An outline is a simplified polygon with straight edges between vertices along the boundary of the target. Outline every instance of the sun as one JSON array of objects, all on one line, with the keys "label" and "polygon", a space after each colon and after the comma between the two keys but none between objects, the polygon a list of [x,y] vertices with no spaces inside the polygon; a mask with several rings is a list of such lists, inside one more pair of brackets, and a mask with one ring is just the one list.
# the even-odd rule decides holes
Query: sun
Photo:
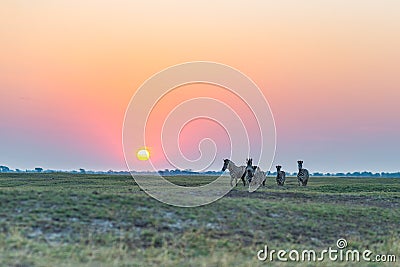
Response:
[{"label": "sun", "polygon": [[148,160],[150,157],[150,153],[149,149],[145,148],[141,148],[137,151],[136,155],[139,160],[144,161]]}]

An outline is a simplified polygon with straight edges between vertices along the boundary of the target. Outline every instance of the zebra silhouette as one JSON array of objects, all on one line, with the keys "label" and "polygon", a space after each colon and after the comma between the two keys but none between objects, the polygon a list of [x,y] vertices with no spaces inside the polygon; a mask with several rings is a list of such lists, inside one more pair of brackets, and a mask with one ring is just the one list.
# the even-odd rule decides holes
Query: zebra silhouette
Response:
[{"label": "zebra silhouette", "polygon": [[306,186],[308,182],[309,177],[309,173],[307,169],[304,169],[302,165],[303,165],[303,161],[299,160],[300,161],[297,161],[299,170],[297,175],[299,186]]},{"label": "zebra silhouette", "polygon": [[285,177],[286,175],[284,171],[281,171],[281,166],[279,165],[277,166],[276,167],[277,171],[277,175],[276,179],[277,185],[282,186],[283,186],[285,181]]},{"label": "zebra silhouette", "polygon": [[244,187],[245,185],[245,181],[243,175],[245,172],[246,166],[236,166],[234,162],[228,159],[224,159],[224,164],[222,170],[223,171],[225,171],[227,169],[229,170],[231,178],[230,184],[233,186],[233,181],[235,181],[235,186],[237,186],[238,181],[236,180],[241,179],[243,182]]},{"label": "zebra silhouette", "polygon": [[252,165],[252,159],[250,158],[246,160],[247,165],[245,171],[242,176],[242,180],[247,181],[249,187],[252,186],[261,186],[261,185],[265,186],[266,180],[266,176],[265,172],[260,169],[260,167]]}]

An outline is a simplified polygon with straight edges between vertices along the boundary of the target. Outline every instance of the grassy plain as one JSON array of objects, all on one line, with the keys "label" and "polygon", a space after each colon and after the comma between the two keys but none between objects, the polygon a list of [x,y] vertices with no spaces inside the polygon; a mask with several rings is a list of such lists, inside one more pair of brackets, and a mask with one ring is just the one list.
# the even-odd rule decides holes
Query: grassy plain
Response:
[{"label": "grassy plain", "polygon": [[[259,262],[255,254],[266,245],[275,250],[310,249],[320,251],[329,247],[336,248],[336,240],[343,237],[348,241],[348,249],[371,250],[374,254],[392,254],[397,256],[397,267],[400,261],[400,178],[345,178],[311,177],[308,187],[298,187],[295,178],[289,177],[284,187],[277,187],[273,177],[267,178],[267,186],[251,194],[240,184],[223,198],[209,205],[195,208],[178,208],[161,203],[145,194],[135,183],[131,176],[111,175],[39,174],[0,174],[0,266],[272,266],[283,266],[288,263],[276,261]],[[206,183],[216,178],[207,176],[177,176],[169,178],[175,183],[187,186],[194,186]],[[326,266],[349,265],[349,263],[324,261],[318,265]],[[299,266],[315,266],[316,263],[302,262]],[[380,263],[372,262],[367,266],[386,266]],[[385,263],[389,267],[395,264]]]}]

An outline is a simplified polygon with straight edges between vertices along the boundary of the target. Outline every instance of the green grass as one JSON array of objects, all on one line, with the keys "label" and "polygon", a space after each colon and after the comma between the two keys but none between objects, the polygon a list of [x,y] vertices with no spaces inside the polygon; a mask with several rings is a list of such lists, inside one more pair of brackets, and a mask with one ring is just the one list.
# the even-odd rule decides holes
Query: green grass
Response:
[{"label": "green grass", "polygon": [[[276,186],[272,177],[267,180],[267,186],[249,194],[241,184],[223,198],[209,205],[195,208],[179,208],[160,203],[141,191],[130,176],[61,174],[0,174],[0,266],[241,266],[264,266],[271,265],[284,266],[282,262],[259,262],[255,254],[266,245],[271,249],[308,249],[321,250],[330,247],[336,248],[336,239],[346,238],[350,249],[370,249],[376,254],[395,254],[400,262],[400,179],[311,177],[308,187],[297,187],[295,178],[288,177],[285,187]],[[215,177],[189,176],[168,177],[172,182],[187,186],[201,185],[213,181]],[[339,263],[324,261],[323,266],[335,266]],[[383,266],[371,262],[369,266]],[[306,266],[315,264],[301,263]]]}]

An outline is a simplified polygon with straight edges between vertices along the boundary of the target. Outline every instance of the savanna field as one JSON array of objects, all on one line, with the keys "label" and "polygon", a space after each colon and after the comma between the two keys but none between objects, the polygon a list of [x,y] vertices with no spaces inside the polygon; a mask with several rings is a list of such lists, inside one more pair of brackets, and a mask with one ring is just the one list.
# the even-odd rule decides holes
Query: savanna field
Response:
[{"label": "savanna field", "polygon": [[[275,250],[310,249],[318,251],[331,247],[336,248],[336,240],[344,237],[348,243],[348,249],[371,250],[374,254],[392,254],[397,256],[397,263],[361,262],[362,266],[400,266],[400,178],[365,178],[311,177],[307,187],[298,187],[296,178],[288,177],[284,187],[276,186],[275,177],[268,177],[266,186],[251,194],[240,184],[223,198],[211,204],[195,208],[178,208],[161,203],[150,197],[137,186],[131,176],[75,174],[39,174],[0,174],[0,266],[198,266],[283,266],[289,263],[268,260],[264,262],[257,260],[257,252],[266,245]],[[204,176],[177,176],[169,178],[174,183],[186,186],[198,186],[212,181],[216,177]],[[318,264],[324,266],[348,266],[356,263],[323,261]],[[316,266],[313,262],[302,262],[297,266]]]}]

